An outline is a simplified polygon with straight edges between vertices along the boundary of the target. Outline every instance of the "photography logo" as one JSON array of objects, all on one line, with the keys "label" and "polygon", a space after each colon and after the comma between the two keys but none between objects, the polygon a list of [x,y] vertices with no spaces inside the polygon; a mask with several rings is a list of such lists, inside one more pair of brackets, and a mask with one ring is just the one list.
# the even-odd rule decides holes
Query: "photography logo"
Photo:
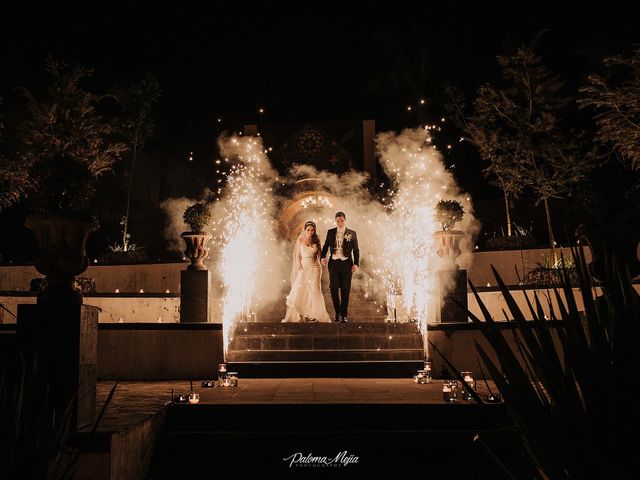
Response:
[{"label": "photography logo", "polygon": [[283,461],[287,463],[290,468],[341,468],[353,464],[357,464],[359,461],[359,457],[349,453],[345,450],[334,456],[315,456],[311,452],[305,456],[302,452],[297,452],[284,458]]}]

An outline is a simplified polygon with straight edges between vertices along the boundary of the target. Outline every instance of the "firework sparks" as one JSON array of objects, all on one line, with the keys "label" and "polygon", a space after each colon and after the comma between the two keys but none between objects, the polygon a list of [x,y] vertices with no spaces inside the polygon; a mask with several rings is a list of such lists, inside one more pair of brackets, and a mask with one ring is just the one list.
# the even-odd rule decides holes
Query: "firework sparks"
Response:
[{"label": "firework sparks", "polygon": [[[380,235],[384,242],[385,255],[380,259],[377,271],[382,277],[388,296],[388,303],[394,303],[402,295],[403,309],[412,320],[416,320],[423,335],[425,352],[428,357],[428,337],[427,327],[428,309],[436,292],[436,266],[439,260],[435,255],[434,241],[432,235],[439,228],[434,219],[435,206],[445,193],[449,197],[455,194],[455,184],[451,175],[444,167],[440,153],[432,146],[429,132],[424,129],[405,130],[399,135],[391,133],[381,134],[378,138],[378,148],[381,155],[381,162],[394,184],[385,197],[385,204],[393,227]],[[391,232],[394,238],[388,238]]]},{"label": "firework sparks", "polygon": [[221,270],[224,289],[223,314],[223,330],[225,357],[231,334],[237,321],[242,318],[252,314],[260,300],[261,277],[270,273],[269,258],[264,252],[275,251],[279,248],[275,240],[273,218],[274,197],[271,186],[276,176],[266,156],[260,139],[249,137],[234,137],[219,139],[220,150],[228,169],[223,201],[217,202],[218,218],[213,230],[216,234],[215,243],[221,250]]}]

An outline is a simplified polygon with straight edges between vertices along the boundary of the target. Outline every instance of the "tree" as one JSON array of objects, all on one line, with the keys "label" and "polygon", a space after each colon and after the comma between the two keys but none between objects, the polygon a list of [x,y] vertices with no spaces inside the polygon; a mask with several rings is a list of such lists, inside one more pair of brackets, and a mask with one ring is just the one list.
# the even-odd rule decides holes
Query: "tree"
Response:
[{"label": "tree", "polygon": [[[26,178],[23,176],[16,177],[16,169],[13,161],[3,155],[3,154],[0,150],[0,212],[2,207],[7,207],[18,200],[22,191],[26,184]],[[2,115],[0,115],[0,143],[2,140],[2,132],[4,128],[4,124],[2,121]],[[0,105],[2,102],[2,98],[0,98]]]},{"label": "tree", "polygon": [[159,85],[156,78],[152,73],[148,72],[140,82],[116,89],[115,95],[122,109],[122,113],[118,127],[119,132],[125,140],[131,153],[131,166],[129,174],[125,212],[122,221],[123,228],[122,235],[122,250],[125,252],[129,250],[130,244],[129,223],[136,162],[148,139],[155,134],[156,125],[151,114],[152,107],[158,100],[161,94]]},{"label": "tree", "polygon": [[585,87],[580,89],[581,96],[577,103],[583,108],[592,106],[595,111],[594,117],[597,127],[596,139],[613,147],[629,165],[632,169],[640,171],[640,46],[628,57],[616,56],[604,58],[604,64],[607,69],[608,78],[595,74],[589,76]]},{"label": "tree", "polygon": [[447,108],[457,126],[463,131],[464,138],[477,148],[482,159],[489,163],[483,170],[485,177],[495,177],[498,186],[503,193],[508,237],[512,237],[511,201],[517,198],[523,189],[517,169],[511,160],[511,156],[508,151],[502,151],[495,133],[484,129],[484,120],[477,116],[465,117],[465,101],[459,90],[449,86],[447,90],[450,100]]},{"label": "tree", "polygon": [[504,179],[503,190],[508,203],[508,195],[527,188],[535,194],[537,203],[544,204],[550,246],[553,251],[555,244],[549,199],[562,198],[571,194],[574,187],[583,180],[586,174],[593,166],[590,155],[581,152],[581,136],[575,131],[567,130],[560,120],[571,99],[562,90],[564,85],[548,71],[530,47],[520,47],[513,55],[498,56],[498,64],[501,70],[501,81],[495,85],[486,84],[481,87],[474,102],[474,114],[467,119],[472,140],[477,144],[482,156],[491,163],[489,172]]},{"label": "tree", "polygon": [[24,183],[14,187],[10,200],[15,201],[21,198],[28,198],[36,210],[48,212],[74,212],[86,210],[95,192],[95,182],[99,176],[112,171],[113,165],[127,148],[124,144],[110,141],[114,130],[113,124],[102,117],[96,109],[103,98],[82,88],[81,82],[92,74],[92,70],[78,65],[68,65],[49,58],[45,64],[50,77],[45,99],[39,101],[26,89],[20,89],[26,100],[30,118],[21,125],[20,136],[22,147],[15,165],[17,169],[15,177],[25,179]]}]

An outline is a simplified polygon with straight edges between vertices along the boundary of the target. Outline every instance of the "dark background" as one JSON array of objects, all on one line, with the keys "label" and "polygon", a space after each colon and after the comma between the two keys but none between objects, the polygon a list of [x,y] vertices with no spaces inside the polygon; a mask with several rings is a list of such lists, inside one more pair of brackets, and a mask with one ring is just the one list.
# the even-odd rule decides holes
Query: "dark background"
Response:
[{"label": "dark background", "polygon": [[[3,150],[9,155],[13,149],[12,134],[24,115],[15,87],[23,85],[39,95],[46,78],[44,67],[46,56],[96,69],[90,87],[102,93],[118,82],[138,81],[147,70],[156,73],[163,93],[156,112],[160,132],[143,153],[132,217],[133,234],[143,234],[142,226],[156,221],[159,235],[163,221],[160,211],[140,211],[149,199],[193,194],[214,180],[211,165],[216,155],[215,138],[222,132],[240,131],[245,124],[272,125],[317,122],[345,122],[375,118],[378,131],[395,130],[437,120],[442,128],[435,141],[441,146],[452,143],[454,148],[442,151],[463,189],[471,193],[483,227],[482,235],[490,235],[499,230],[503,214],[500,195],[480,174],[482,164],[470,147],[456,141],[460,135],[450,123],[442,122],[445,84],[457,85],[471,97],[480,84],[497,78],[495,57],[529,41],[542,31],[537,48],[547,66],[567,80],[569,90],[578,86],[589,73],[600,70],[603,56],[627,52],[640,38],[635,18],[627,7],[608,2],[597,10],[586,10],[583,4],[562,12],[557,4],[523,4],[496,8],[467,6],[459,2],[406,9],[399,5],[356,7],[320,5],[308,11],[239,7],[234,9],[211,4],[172,5],[170,9],[141,3],[106,2],[61,6],[23,5],[3,17],[0,32],[0,94],[5,125]],[[29,258],[29,233],[20,230],[26,207],[18,205],[0,214],[4,260]],[[103,179],[103,193],[96,200],[103,215],[103,232],[89,246],[95,253],[117,238],[118,194],[105,199],[104,191],[120,192],[123,179]],[[515,208],[516,221],[534,226],[534,233],[542,244],[546,235],[541,207],[533,209],[526,195]],[[556,218],[559,237],[568,241],[573,224],[561,214]],[[162,243],[148,246],[154,259],[164,256]],[[144,185],[146,175],[155,184]]]}]

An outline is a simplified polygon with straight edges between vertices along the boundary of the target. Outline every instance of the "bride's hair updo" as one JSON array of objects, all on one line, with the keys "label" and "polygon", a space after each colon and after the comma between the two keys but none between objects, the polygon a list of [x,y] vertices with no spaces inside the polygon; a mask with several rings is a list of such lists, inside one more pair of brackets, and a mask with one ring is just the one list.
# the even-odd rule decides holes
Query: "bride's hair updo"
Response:
[{"label": "bride's hair updo", "polygon": [[317,258],[319,258],[321,253],[321,245],[319,237],[317,233],[316,225],[315,223],[311,221],[307,221],[304,226],[305,232],[307,227],[311,226],[314,230],[314,232],[311,237],[311,245],[315,245],[317,246],[316,251],[315,253]]}]

